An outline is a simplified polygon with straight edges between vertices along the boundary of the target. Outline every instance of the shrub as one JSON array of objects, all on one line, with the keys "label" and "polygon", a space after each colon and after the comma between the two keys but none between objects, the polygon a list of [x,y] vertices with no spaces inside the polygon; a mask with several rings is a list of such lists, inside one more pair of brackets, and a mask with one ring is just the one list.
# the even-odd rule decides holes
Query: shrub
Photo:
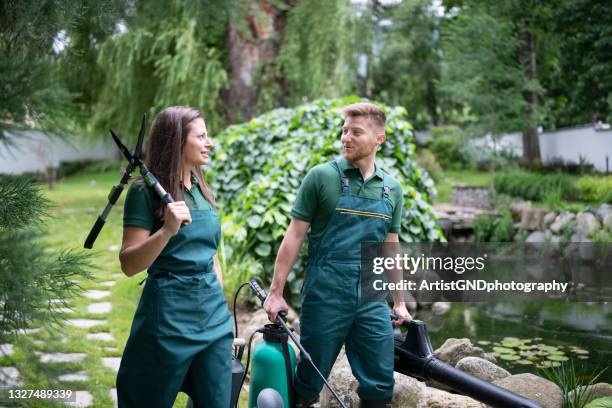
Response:
[{"label": "shrub", "polygon": [[597,202],[609,202],[612,190],[612,176],[605,176],[601,177],[591,176],[585,176],[578,179],[575,186],[577,191],[577,198],[582,201]]},{"label": "shrub", "polygon": [[516,197],[520,197],[528,200],[543,201],[548,194],[558,192],[565,200],[570,200],[576,198],[576,191],[573,178],[570,176],[562,173],[547,175],[517,171],[496,174],[495,181],[495,190],[499,193],[509,194]]},{"label": "shrub", "polygon": [[[219,143],[212,161],[211,184],[218,195],[219,210],[224,214],[223,223],[226,249],[234,264],[250,257],[262,265],[261,283],[268,284],[272,275],[275,257],[290,219],[290,212],[298,188],[307,171],[314,166],[339,156],[340,146],[339,134],[343,120],[341,108],[360,99],[352,97],[336,100],[321,100],[291,109],[277,109],[242,124],[230,126],[217,137]],[[428,241],[444,239],[428,200],[435,192],[432,179],[415,161],[411,126],[405,119],[405,108],[399,107],[393,108],[381,105],[387,114],[387,143],[383,144],[379,160],[381,166],[402,183],[405,201],[400,239],[404,241]],[[290,294],[298,296],[303,276],[303,256],[289,276]]]},{"label": "shrub", "polygon": [[462,146],[464,142],[464,138],[456,128],[452,127],[446,127],[442,128],[434,128],[432,139],[428,147],[435,156],[444,169],[462,169],[467,167],[469,163],[469,159],[466,155]]},{"label": "shrub", "polygon": [[474,236],[476,242],[512,242],[514,234],[513,220],[509,210],[504,210],[499,218],[494,218],[483,215],[476,216],[474,227]]},{"label": "shrub", "polygon": [[439,181],[441,176],[443,175],[443,170],[438,162],[432,152],[427,149],[418,149],[415,155],[415,159],[418,165],[425,169],[430,176],[436,181]]}]

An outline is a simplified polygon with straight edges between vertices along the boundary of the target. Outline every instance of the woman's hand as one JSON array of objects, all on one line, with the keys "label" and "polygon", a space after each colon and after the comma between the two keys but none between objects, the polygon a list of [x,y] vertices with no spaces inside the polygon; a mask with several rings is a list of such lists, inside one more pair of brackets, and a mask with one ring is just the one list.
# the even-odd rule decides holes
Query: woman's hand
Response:
[{"label": "woman's hand", "polygon": [[191,223],[191,217],[189,209],[183,200],[178,202],[170,203],[166,205],[164,216],[164,223],[162,229],[172,236],[176,235],[180,228],[182,222]]}]

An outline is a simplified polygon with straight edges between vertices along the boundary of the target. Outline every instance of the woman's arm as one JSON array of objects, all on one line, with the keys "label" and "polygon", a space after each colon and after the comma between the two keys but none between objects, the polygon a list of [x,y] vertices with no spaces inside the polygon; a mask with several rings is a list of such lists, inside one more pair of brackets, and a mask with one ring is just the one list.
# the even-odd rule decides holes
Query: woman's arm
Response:
[{"label": "woman's arm", "polygon": [[148,268],[155,260],[166,246],[171,237],[177,233],[183,221],[190,223],[191,221],[189,210],[184,201],[180,201],[166,205],[165,213],[164,217],[165,221],[162,227],[151,236],[149,230],[137,227],[124,227],[123,241],[119,257],[122,270],[127,276],[132,276]]}]

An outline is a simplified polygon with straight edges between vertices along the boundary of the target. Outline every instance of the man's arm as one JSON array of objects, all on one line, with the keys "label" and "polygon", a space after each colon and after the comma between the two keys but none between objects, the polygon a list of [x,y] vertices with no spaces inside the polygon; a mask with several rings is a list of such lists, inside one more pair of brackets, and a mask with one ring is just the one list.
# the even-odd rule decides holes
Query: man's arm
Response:
[{"label": "man's arm", "polygon": [[[411,321],[412,317],[407,310],[402,290],[393,290],[391,293],[393,301],[393,312],[398,319],[399,320],[394,321],[394,325],[399,325],[405,321]],[[387,252],[392,256],[400,252],[399,235],[398,233],[388,233],[385,239],[385,246],[389,247]],[[403,277],[401,269],[394,269],[388,272],[388,276],[391,282],[400,283]]]},{"label": "man's arm", "polygon": [[294,217],[290,222],[276,258],[273,278],[268,296],[264,304],[264,308],[268,314],[270,321],[276,321],[277,313],[282,310],[287,312],[288,306],[283,297],[283,292],[287,277],[296,262],[308,230],[310,223],[305,221],[300,220]]}]

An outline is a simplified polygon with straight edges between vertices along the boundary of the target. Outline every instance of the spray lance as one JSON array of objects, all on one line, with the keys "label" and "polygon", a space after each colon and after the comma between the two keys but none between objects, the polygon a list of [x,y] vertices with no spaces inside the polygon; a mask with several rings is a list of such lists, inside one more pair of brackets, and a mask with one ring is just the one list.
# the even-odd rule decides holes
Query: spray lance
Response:
[{"label": "spray lance", "polygon": [[[312,367],[324,383],[324,384],[343,408],[347,408],[345,404],[334,390],[320,371],[308,353],[301,344],[291,329],[287,325],[287,319],[285,311],[278,312],[277,322],[288,335],[300,351],[301,358],[305,359]],[[254,279],[251,279],[248,284],[252,292],[261,300],[262,304],[266,300],[267,296],[266,292],[262,289]]]}]

